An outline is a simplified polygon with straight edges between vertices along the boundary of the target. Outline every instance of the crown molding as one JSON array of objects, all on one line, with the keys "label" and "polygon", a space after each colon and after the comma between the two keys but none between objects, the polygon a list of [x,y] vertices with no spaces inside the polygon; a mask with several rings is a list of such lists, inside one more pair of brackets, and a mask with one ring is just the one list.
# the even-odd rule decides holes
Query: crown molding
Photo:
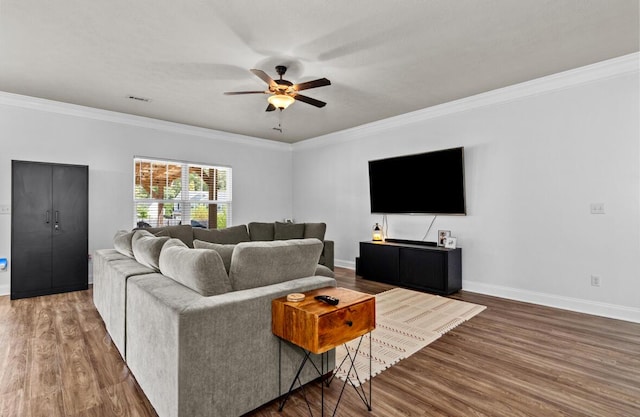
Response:
[{"label": "crown molding", "polygon": [[293,151],[328,146],[367,137],[377,132],[389,130],[419,122],[486,106],[522,99],[527,97],[561,90],[584,84],[640,72],[640,53],[633,53],[627,55],[578,68],[569,70],[494,90],[393,117],[373,122],[299,142],[292,144]]},{"label": "crown molding", "polygon": [[109,122],[156,130],[229,142],[231,143],[257,147],[284,150],[291,150],[291,144],[271,140],[193,126],[140,116],[89,107],[0,91],[0,104],[4,105],[24,108],[33,110],[60,114],[82,118]]}]

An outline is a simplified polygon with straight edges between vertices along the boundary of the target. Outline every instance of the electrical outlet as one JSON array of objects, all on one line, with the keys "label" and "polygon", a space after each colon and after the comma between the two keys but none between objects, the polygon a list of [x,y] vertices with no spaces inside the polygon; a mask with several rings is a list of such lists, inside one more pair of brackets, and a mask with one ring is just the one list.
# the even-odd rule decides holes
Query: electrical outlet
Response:
[{"label": "electrical outlet", "polygon": [[604,203],[591,203],[590,208],[591,215],[592,214],[605,214],[605,212]]},{"label": "electrical outlet", "polygon": [[11,206],[9,205],[0,205],[0,215],[4,214],[5,215],[9,215],[11,212]]},{"label": "electrical outlet", "polygon": [[601,285],[601,279],[599,276],[595,275],[591,275],[591,286],[598,287],[602,286]]}]

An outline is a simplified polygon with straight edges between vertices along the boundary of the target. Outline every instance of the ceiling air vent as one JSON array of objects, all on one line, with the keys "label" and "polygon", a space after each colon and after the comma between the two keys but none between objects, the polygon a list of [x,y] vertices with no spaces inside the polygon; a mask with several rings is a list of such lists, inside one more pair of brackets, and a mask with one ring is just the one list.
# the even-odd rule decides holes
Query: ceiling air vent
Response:
[{"label": "ceiling air vent", "polygon": [[142,102],[151,102],[151,99],[131,95],[127,97],[129,99]]}]

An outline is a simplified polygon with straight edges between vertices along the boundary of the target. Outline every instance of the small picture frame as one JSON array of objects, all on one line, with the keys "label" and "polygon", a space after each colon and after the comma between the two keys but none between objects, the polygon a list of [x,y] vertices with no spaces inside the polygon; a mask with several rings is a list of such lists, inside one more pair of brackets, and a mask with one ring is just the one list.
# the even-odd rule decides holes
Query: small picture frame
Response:
[{"label": "small picture frame", "polygon": [[445,238],[445,242],[444,247],[448,249],[456,249],[457,240],[456,237],[450,237],[450,236]]},{"label": "small picture frame", "polygon": [[438,234],[437,245],[439,247],[443,247],[445,246],[445,242],[447,237],[451,236],[451,231],[449,230],[438,230]]}]

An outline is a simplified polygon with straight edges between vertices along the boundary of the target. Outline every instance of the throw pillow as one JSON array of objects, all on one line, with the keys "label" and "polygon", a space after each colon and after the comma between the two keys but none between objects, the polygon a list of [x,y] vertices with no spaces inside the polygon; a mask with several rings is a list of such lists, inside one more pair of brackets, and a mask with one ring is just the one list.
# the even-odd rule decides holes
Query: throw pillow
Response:
[{"label": "throw pillow", "polygon": [[334,272],[330,269],[324,265],[318,264],[316,267],[314,275],[319,276],[324,276],[332,278],[336,277],[335,276]]},{"label": "throw pillow", "polygon": [[125,230],[120,230],[116,232],[113,241],[114,249],[120,253],[130,258],[134,258],[132,247],[132,238],[135,232],[128,232]]},{"label": "throw pillow", "polygon": [[174,225],[176,226],[154,227],[150,227],[135,229],[133,230],[144,230],[148,231],[153,234],[157,234],[159,232],[166,232],[171,238],[175,238],[179,239],[189,247],[193,247],[193,236],[192,227],[189,225]]},{"label": "throw pillow", "polygon": [[134,256],[137,262],[154,270],[159,272],[159,259],[162,246],[171,238],[167,237],[157,237],[145,230],[136,230],[132,238],[132,247]]},{"label": "throw pillow", "polygon": [[205,229],[193,228],[193,239],[207,242],[223,244],[236,244],[242,242],[250,241],[249,234],[246,225],[239,225],[221,229]]},{"label": "throw pillow", "polygon": [[294,240],[263,242],[244,242],[236,245],[231,262],[229,277],[233,290],[240,290],[265,286],[300,278],[313,276],[323,247],[322,243],[316,239],[294,239]]},{"label": "throw pillow", "polygon": [[304,234],[305,226],[303,223],[289,223],[275,222],[275,227],[274,240],[279,240],[300,239],[304,238]]},{"label": "throw pillow", "polygon": [[234,250],[236,246],[235,244],[224,244],[212,243],[194,239],[194,248],[199,249],[208,249],[215,250],[220,256],[223,262],[225,269],[227,273],[229,272],[232,256]]},{"label": "throw pillow", "polygon": [[251,241],[270,241],[274,240],[274,223],[266,223],[252,222],[248,224],[248,228]]},{"label": "throw pillow", "polygon": [[326,229],[326,223],[304,223],[304,238],[315,238],[321,241],[325,241],[324,240]]},{"label": "throw pillow", "polygon": [[166,276],[204,296],[211,296],[225,293],[232,290],[224,265],[220,256],[216,251],[207,249],[190,249],[175,239],[170,239],[162,248],[159,261],[161,273]]}]

